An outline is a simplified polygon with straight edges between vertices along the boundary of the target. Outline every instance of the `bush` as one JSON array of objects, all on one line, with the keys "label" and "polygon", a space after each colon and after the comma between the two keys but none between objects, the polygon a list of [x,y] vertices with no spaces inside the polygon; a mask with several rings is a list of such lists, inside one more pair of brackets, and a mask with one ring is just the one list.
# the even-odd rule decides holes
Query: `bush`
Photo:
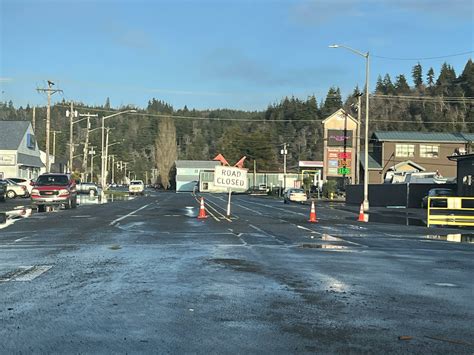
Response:
[{"label": "bush", "polygon": [[329,198],[331,193],[335,194],[335,193],[337,189],[337,182],[333,180],[329,180],[324,184],[322,189],[323,191],[323,196],[327,198]]}]

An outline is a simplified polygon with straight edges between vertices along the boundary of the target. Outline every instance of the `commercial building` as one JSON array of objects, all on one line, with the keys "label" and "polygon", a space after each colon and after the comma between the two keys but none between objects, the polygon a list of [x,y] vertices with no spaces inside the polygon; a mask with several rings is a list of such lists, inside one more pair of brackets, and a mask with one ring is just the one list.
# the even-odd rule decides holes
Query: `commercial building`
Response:
[{"label": "commercial building", "polygon": [[31,123],[28,121],[0,121],[0,178],[13,177],[18,177],[30,179],[34,179],[40,174],[40,170],[44,167]]},{"label": "commercial building", "polygon": [[[441,176],[454,179],[456,176],[456,162],[447,158],[455,154],[461,154],[469,151],[471,145],[474,139],[474,134],[459,133],[429,132],[414,132],[396,131],[384,132],[378,131],[373,133],[369,147],[369,183],[383,183],[388,173],[427,172],[436,172]],[[361,174],[361,180],[363,180],[363,174]],[[363,163],[360,168],[363,169]]]},{"label": "commercial building", "polygon": [[357,155],[358,149],[358,141],[357,137],[358,125],[358,121],[342,109],[340,109],[322,121],[324,133],[324,160],[323,175],[325,180],[332,179],[337,180],[340,186],[350,183],[354,183],[356,179],[356,164],[359,159]]}]

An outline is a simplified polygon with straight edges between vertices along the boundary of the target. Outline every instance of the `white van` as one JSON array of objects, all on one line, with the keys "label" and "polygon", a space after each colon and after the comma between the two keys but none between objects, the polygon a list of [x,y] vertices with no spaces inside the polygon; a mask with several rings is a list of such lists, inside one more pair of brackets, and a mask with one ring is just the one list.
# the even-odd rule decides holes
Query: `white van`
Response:
[{"label": "white van", "polygon": [[134,194],[138,194],[143,195],[144,193],[144,182],[141,180],[133,180],[130,182],[129,189],[129,194],[134,195]]}]

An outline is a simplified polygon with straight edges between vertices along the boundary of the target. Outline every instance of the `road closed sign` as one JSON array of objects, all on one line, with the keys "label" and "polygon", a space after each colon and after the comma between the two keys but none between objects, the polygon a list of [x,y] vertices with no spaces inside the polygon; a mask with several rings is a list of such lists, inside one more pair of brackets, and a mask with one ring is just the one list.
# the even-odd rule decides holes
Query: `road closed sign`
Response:
[{"label": "road closed sign", "polygon": [[247,170],[242,169],[235,167],[220,166],[216,166],[214,176],[214,185],[220,187],[225,187],[234,190],[248,190]]}]

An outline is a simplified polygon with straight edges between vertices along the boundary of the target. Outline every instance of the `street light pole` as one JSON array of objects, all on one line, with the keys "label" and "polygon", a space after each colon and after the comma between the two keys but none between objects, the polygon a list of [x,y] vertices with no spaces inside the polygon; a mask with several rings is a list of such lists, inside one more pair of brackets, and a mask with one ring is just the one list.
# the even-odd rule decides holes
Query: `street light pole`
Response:
[{"label": "street light pole", "polygon": [[106,163],[104,159],[105,157],[105,142],[104,144],[105,136],[105,119],[106,119],[123,114],[130,113],[136,113],[137,111],[133,109],[131,110],[127,110],[115,113],[111,115],[105,116],[102,117],[102,127],[101,125],[102,131],[101,153],[101,186],[104,191],[105,189],[105,183],[106,185],[105,176],[105,165]]},{"label": "street light pole", "polygon": [[365,87],[366,103],[365,132],[364,167],[364,196],[363,207],[365,212],[369,212],[368,186],[369,179],[368,168],[368,145],[369,141],[368,137],[369,117],[369,78],[370,60],[370,56],[369,52],[364,53],[344,45],[333,44],[328,47],[333,48],[344,48],[352,52],[365,58],[366,60],[366,80]]}]

